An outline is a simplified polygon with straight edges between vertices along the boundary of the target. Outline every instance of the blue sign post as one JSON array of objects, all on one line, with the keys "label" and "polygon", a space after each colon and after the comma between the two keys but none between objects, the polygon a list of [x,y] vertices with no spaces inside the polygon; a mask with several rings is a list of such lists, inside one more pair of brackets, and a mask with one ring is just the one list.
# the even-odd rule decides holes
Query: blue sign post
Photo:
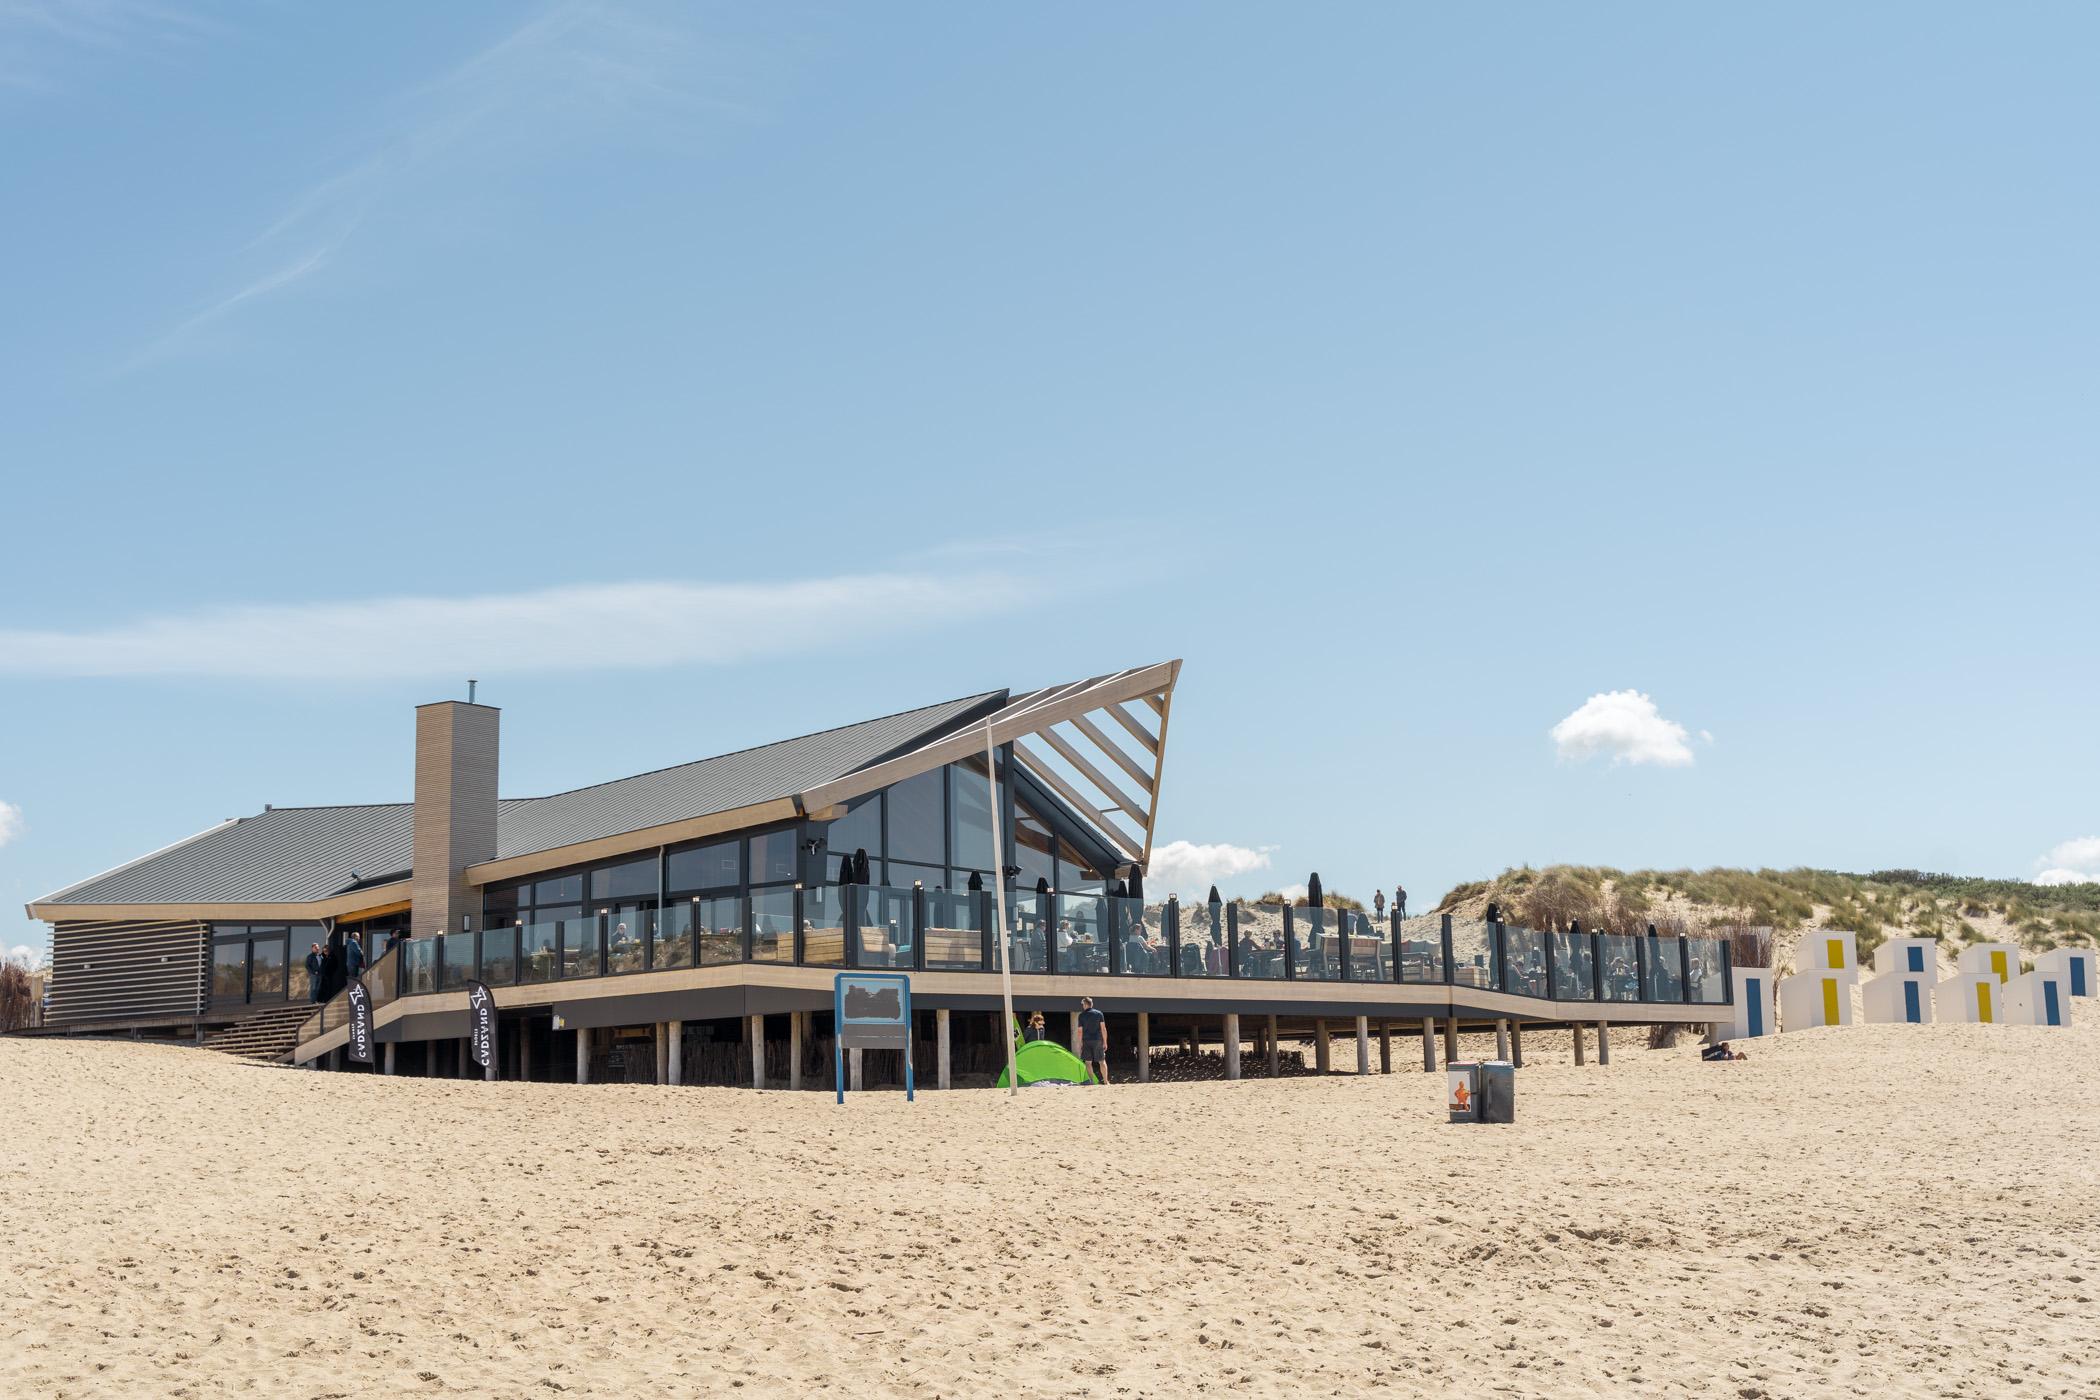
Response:
[{"label": "blue sign post", "polygon": [[846,1089],[845,1052],[850,1049],[897,1049],[902,1050],[907,1101],[916,1100],[911,1050],[911,1007],[909,975],[850,972],[835,975],[835,1028],[834,1047],[836,1098],[843,1105]]}]

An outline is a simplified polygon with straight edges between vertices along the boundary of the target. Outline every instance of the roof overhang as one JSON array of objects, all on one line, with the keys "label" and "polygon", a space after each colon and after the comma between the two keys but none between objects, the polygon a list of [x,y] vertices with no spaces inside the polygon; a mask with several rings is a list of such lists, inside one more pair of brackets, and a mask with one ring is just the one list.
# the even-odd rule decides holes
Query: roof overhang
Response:
[{"label": "roof overhang", "polygon": [[1147,865],[1153,843],[1171,700],[1181,664],[1178,659],[1027,693],[966,728],[803,793],[799,803],[812,812],[984,751],[987,745],[1012,745],[1015,762],[1094,824],[1129,861]]},{"label": "roof overhang", "polygon": [[309,901],[267,901],[211,903],[32,903],[26,907],[30,917],[47,922],[180,919],[235,922],[244,921],[295,922],[374,916],[408,907],[410,881],[403,880]]},{"label": "roof overhang", "polygon": [[468,883],[479,886],[519,876],[582,864],[759,825],[795,819],[803,813],[792,798],[783,798],[549,849],[478,863],[467,867],[465,874]]}]

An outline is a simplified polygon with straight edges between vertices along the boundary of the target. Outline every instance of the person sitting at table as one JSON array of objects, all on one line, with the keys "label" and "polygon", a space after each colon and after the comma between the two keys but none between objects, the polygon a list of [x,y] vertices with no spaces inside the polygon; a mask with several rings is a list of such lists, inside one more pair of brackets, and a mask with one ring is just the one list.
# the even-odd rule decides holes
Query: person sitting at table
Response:
[{"label": "person sitting at table", "polygon": [[1140,920],[1132,926],[1125,938],[1124,955],[1124,972],[1131,974],[1142,974],[1151,972],[1151,949],[1145,938],[1145,928]]}]

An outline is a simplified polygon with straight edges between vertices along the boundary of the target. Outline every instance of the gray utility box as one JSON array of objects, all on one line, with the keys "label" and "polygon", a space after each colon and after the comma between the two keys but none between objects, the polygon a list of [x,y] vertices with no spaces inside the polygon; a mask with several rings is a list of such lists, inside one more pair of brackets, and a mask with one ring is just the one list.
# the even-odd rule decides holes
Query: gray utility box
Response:
[{"label": "gray utility box", "polygon": [[1507,1061],[1484,1062],[1452,1062],[1447,1065],[1447,1109],[1451,1123],[1514,1123],[1514,1065]]},{"label": "gray utility box", "polygon": [[1449,1062],[1446,1066],[1447,1088],[1446,1096],[1450,1123],[1479,1122],[1480,1075],[1482,1066],[1475,1062]]},{"label": "gray utility box", "polygon": [[1477,1066],[1478,1088],[1475,1094],[1479,1123],[1513,1123],[1515,1114],[1514,1096],[1515,1076],[1513,1063],[1506,1061],[1490,1061]]}]

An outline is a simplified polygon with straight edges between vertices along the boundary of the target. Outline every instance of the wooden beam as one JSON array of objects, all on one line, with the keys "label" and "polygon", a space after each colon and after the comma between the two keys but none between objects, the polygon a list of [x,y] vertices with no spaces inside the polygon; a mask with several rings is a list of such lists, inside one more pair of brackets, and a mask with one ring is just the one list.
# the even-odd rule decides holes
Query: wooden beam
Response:
[{"label": "wooden beam", "polygon": [[1150,796],[1150,774],[1119,745],[1111,740],[1085,716],[1077,716],[1071,721],[1075,728],[1106,754],[1136,782],[1144,786]]},{"label": "wooden beam", "polygon": [[1153,813],[1147,817],[1142,862],[1148,867],[1156,833],[1156,813],[1163,774],[1163,768],[1172,697],[1172,686],[1164,692],[1164,702],[1158,708],[1160,723],[1157,747],[1155,751],[1155,768],[1150,790],[1154,794]]},{"label": "wooden beam", "polygon": [[1076,748],[1052,730],[1043,730],[1030,737],[1039,737],[1098,788],[1101,793],[1112,799],[1119,808],[1141,824],[1149,819],[1149,810],[1144,804],[1117,785],[1078,752]]},{"label": "wooden beam", "polygon": [[1138,741],[1148,754],[1158,754],[1158,744],[1152,733],[1144,728],[1135,717],[1130,714],[1123,703],[1119,702],[1102,707],[1115,719]]},{"label": "wooden beam", "polygon": [[1111,822],[1068,782],[1016,741],[1014,748],[1016,759],[1036,777],[1063,797],[1081,813],[1091,813],[1099,830],[1131,858],[1142,859],[1141,847]]}]

